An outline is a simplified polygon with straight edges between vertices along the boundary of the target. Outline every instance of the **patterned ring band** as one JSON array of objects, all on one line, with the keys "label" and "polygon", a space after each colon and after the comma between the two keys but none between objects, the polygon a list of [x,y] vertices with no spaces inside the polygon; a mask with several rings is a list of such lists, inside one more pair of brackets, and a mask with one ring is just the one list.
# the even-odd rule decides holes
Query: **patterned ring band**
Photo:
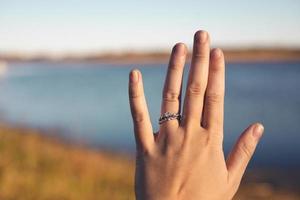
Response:
[{"label": "patterned ring band", "polygon": [[167,121],[174,120],[176,119],[179,120],[181,119],[181,115],[178,113],[174,113],[166,112],[160,116],[159,120],[159,124],[161,124]]}]

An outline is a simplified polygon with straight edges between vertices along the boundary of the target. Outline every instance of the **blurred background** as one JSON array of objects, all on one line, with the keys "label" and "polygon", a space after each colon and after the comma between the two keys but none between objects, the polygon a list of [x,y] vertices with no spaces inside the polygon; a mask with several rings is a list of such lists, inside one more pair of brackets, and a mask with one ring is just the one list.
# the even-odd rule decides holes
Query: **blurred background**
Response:
[{"label": "blurred background", "polygon": [[[259,121],[265,125],[265,134],[248,169],[236,199],[300,199],[300,58],[300,4],[299,0],[273,1],[269,0],[237,1],[148,1],[102,1],[86,0],[44,1],[30,0],[26,1],[0,0],[0,199],[133,199],[134,152],[135,148],[128,102],[127,88],[128,74],[132,68],[139,68],[143,73],[145,90],[153,126],[157,131],[162,88],[170,51],[173,45],[178,42],[185,42],[191,51],[193,35],[199,29],[207,30],[210,34],[213,47],[221,47],[225,52],[226,62],[225,133],[224,146],[226,155],[241,132],[251,123]],[[189,66],[189,61],[186,66],[186,72]]]}]

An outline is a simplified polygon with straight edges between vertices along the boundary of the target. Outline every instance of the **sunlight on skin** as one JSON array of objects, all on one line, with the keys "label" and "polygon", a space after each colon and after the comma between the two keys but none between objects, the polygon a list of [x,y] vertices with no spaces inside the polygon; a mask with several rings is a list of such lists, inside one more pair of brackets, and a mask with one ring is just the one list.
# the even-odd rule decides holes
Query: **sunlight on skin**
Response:
[{"label": "sunlight on skin", "polygon": [[[187,199],[191,200],[206,199],[231,199],[237,191],[242,177],[259,140],[263,133],[263,126],[258,123],[250,125],[242,134],[236,143],[228,157],[225,159],[222,145],[223,140],[225,73],[225,64],[223,52],[219,49],[210,50],[210,39],[208,33],[204,31],[195,32],[192,60],[183,107],[183,116],[180,121],[172,120],[161,124],[159,131],[154,137],[143,89],[142,76],[138,70],[134,70],[130,73],[129,82],[129,96],[137,148],[135,190],[137,199],[150,200],[162,199],[167,200]],[[180,113],[182,80],[184,65],[188,51],[186,45],[179,43],[174,46],[170,60],[164,88],[161,112]]]}]

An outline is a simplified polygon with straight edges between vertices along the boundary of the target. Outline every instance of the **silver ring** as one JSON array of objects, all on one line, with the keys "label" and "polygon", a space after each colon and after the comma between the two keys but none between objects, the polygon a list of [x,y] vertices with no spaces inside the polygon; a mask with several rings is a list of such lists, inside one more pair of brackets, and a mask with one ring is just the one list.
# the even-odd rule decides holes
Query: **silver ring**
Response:
[{"label": "silver ring", "polygon": [[167,121],[173,120],[177,119],[175,120],[179,120],[181,119],[181,115],[178,113],[174,113],[166,112],[160,116],[159,120],[159,124],[161,124]]}]

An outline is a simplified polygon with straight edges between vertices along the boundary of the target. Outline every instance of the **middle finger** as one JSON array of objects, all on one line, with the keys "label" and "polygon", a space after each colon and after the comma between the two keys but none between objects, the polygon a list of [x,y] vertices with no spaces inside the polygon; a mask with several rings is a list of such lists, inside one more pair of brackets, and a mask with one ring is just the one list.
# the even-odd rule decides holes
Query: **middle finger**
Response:
[{"label": "middle finger", "polygon": [[195,33],[194,40],[193,53],[192,57],[191,66],[189,73],[189,75],[185,98],[183,114],[183,125],[191,122],[195,122],[200,125],[203,107],[204,96],[207,84],[208,77],[209,59],[210,50],[209,37],[208,33],[204,31],[198,31]]}]

